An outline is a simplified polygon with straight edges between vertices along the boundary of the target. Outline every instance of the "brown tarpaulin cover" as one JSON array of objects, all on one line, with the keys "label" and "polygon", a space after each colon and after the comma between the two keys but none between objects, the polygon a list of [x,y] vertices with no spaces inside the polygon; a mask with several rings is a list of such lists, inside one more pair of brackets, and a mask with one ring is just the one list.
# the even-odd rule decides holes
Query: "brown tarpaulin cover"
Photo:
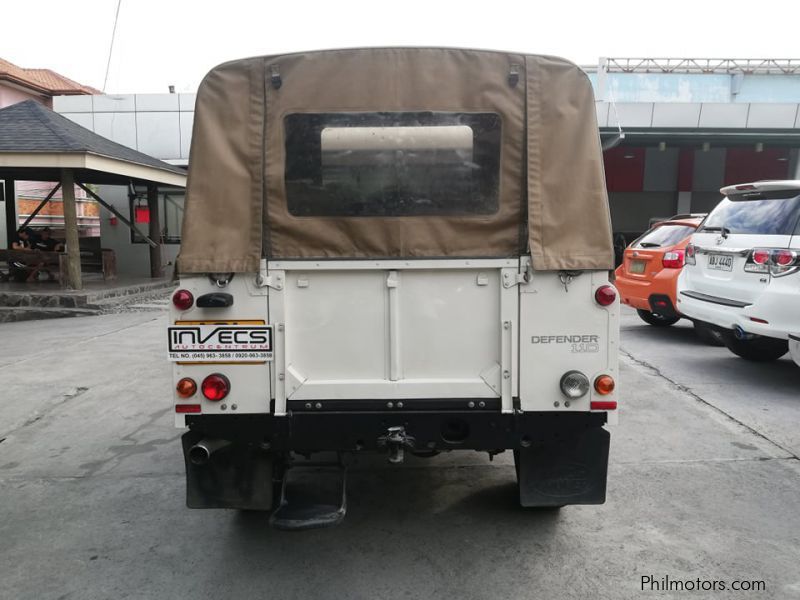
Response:
[{"label": "brown tarpaulin cover", "polygon": [[[257,271],[260,258],[506,257],[531,251],[535,270],[613,269],[611,229],[593,94],[589,80],[578,67],[560,58],[458,49],[384,48],[327,51],[245,59],[220,65],[207,74],[198,91],[178,271],[185,273]],[[302,112],[413,111],[494,112],[502,118],[499,210],[495,214],[467,216],[346,217],[292,216],[287,207],[284,178],[284,116]]]}]

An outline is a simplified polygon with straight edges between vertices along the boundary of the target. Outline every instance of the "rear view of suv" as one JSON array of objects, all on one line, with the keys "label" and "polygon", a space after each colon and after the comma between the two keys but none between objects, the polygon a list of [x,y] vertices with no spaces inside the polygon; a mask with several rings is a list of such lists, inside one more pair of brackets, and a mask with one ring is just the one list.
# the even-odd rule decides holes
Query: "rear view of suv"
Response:
[{"label": "rear view of suv", "polygon": [[615,284],[620,294],[621,302],[634,308],[642,320],[651,325],[658,327],[670,326],[679,320],[682,316],[677,312],[675,299],[677,278],[684,264],[685,246],[705,215],[678,215],[668,220],[656,223],[651,229],[637,239],[625,250],[622,263],[616,270]]},{"label": "rear view of suv", "polygon": [[787,353],[789,336],[800,329],[800,180],[792,181],[768,181],[724,187],[720,192],[726,196],[709,215],[686,247],[685,266],[678,280],[678,310],[697,323],[712,325],[719,330],[727,347],[738,356],[755,361],[775,360]]}]

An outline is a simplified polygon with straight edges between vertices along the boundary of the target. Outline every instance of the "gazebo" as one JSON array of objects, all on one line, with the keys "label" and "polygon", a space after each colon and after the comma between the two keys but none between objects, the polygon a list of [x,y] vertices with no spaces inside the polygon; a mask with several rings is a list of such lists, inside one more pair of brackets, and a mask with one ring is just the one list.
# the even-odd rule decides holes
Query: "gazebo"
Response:
[{"label": "gazebo", "polygon": [[[163,277],[159,216],[157,205],[159,187],[184,188],[186,184],[186,172],[182,169],[102,137],[32,100],[0,109],[0,179],[5,181],[6,228],[9,239],[21,228],[18,223],[15,204],[15,181],[46,181],[59,183],[29,217],[23,227],[48,203],[58,189],[62,190],[68,270],[67,283],[71,289],[81,289],[82,285],[77,215],[74,186],[79,187],[147,241],[150,246],[151,277]],[[148,234],[141,232],[129,219],[86,185],[146,186],[150,216]]]}]

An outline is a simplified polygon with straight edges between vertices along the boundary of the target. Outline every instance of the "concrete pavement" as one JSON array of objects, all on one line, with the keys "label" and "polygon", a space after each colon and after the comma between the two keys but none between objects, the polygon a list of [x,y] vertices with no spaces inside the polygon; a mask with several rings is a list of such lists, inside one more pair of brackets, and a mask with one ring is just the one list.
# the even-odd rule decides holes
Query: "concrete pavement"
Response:
[{"label": "concrete pavement", "polygon": [[[359,458],[349,477],[349,515],[338,528],[287,534],[269,529],[264,515],[185,509],[179,431],[172,428],[169,365],[164,358],[164,313],[142,313],[0,325],[0,383],[0,597],[13,599],[176,598],[608,598],[685,597],[640,589],[641,577],[720,580],[763,579],[766,593],[738,593],[735,597],[800,598],[800,463],[792,424],[800,397],[791,398],[800,376],[782,364],[751,366],[724,350],[695,343],[682,328],[657,332],[628,313],[624,316],[621,425],[613,428],[608,500],[604,506],[567,507],[559,511],[526,511],[517,507],[512,460],[508,452],[490,462],[479,453],[455,453],[426,460],[413,458],[397,469],[376,458]],[[730,597],[694,592],[693,597]]]}]

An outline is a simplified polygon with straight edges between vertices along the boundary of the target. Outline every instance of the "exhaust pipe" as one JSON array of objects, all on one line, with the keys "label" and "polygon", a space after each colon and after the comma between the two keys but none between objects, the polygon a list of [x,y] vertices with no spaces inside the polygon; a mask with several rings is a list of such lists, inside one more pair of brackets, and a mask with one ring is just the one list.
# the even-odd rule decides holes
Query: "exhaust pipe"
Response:
[{"label": "exhaust pipe", "polygon": [[744,340],[748,339],[749,336],[744,330],[741,326],[737,325],[734,328],[734,336],[735,336],[737,340]]},{"label": "exhaust pipe", "polygon": [[230,445],[231,441],[220,439],[204,439],[191,447],[188,454],[190,462],[195,465],[200,466],[204,465],[208,463],[213,453]]}]

